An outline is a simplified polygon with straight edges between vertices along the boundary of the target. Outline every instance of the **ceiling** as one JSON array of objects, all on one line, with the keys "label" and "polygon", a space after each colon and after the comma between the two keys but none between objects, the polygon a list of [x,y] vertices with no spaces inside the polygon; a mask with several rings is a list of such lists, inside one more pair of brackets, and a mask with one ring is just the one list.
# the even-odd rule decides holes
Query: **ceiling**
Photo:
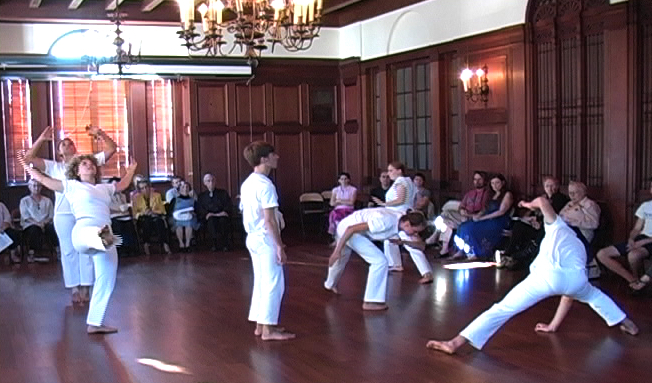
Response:
[{"label": "ceiling", "polygon": [[[108,20],[107,13],[113,12],[118,5],[121,12],[127,13],[126,22],[163,23],[175,23],[179,21],[178,5],[176,0],[0,0],[0,21],[15,21],[19,22],[32,21],[56,21],[60,22],[71,21],[95,21]],[[324,8],[323,25],[337,27],[378,15],[419,1],[421,0],[395,0],[391,1],[365,0],[323,0]],[[198,4],[202,1],[196,0]]]}]

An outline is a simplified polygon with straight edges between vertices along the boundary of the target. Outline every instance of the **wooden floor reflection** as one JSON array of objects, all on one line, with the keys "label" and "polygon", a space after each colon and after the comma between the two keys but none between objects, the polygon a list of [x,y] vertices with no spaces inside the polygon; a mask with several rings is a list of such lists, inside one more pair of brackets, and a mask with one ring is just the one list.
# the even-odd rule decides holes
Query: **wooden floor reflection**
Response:
[{"label": "wooden floor reflection", "polygon": [[[550,299],[512,320],[479,352],[467,348],[454,358],[425,350],[427,339],[452,337],[474,317],[504,295],[525,274],[493,269],[445,270],[434,261],[435,283],[425,286],[419,285],[417,271],[408,259],[404,273],[390,275],[387,313],[363,313],[360,309],[367,267],[355,256],[342,279],[340,297],[328,294],[322,286],[326,271],[327,244],[298,243],[288,249],[287,288],[280,321],[298,335],[296,340],[285,343],[265,343],[253,337],[253,326],[246,321],[252,280],[249,258],[244,248],[224,254],[202,252],[169,257],[157,256],[121,259],[117,284],[106,320],[121,331],[110,336],[88,336],[85,331],[86,308],[72,307],[61,282],[60,267],[53,265],[25,265],[0,267],[0,383],[68,383],[205,382],[209,383],[378,382],[602,382],[649,381],[652,376],[648,363],[652,360],[652,297],[630,297],[624,285],[608,277],[600,286],[617,301],[642,329],[638,337],[627,336],[607,326],[586,306],[577,303],[557,334],[534,334],[535,323],[551,319],[558,299]],[[143,358],[151,361],[144,364],[137,361]],[[186,373],[168,371],[180,368]]]}]

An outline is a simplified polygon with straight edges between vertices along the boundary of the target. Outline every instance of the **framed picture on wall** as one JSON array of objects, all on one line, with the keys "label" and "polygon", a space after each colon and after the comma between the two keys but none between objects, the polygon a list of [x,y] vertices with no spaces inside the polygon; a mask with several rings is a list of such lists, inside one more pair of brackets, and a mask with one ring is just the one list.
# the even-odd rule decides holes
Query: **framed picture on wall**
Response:
[{"label": "framed picture on wall", "polygon": [[336,125],[335,102],[335,86],[319,86],[317,87],[311,87],[310,92],[310,125]]}]

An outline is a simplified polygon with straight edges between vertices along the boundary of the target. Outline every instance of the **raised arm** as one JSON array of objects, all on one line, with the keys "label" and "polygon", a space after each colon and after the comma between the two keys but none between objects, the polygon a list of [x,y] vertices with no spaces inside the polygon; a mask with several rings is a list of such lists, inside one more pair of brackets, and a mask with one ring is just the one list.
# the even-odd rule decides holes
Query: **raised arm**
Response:
[{"label": "raised arm", "polygon": [[127,168],[125,176],[121,178],[120,183],[119,181],[116,185],[116,192],[121,192],[125,190],[130,186],[137,167],[137,162],[133,161],[129,167]]},{"label": "raised arm", "polygon": [[41,171],[45,171],[45,163],[44,159],[36,157],[36,154],[40,149],[43,143],[52,140],[53,131],[52,127],[48,126],[43,131],[41,134],[33,144],[31,148],[25,152],[24,159],[27,164],[31,164],[39,170]]},{"label": "raised arm", "polygon": [[105,161],[109,162],[108,161],[112,155],[116,152],[117,148],[116,144],[104,131],[97,127],[88,126],[87,129],[89,135],[102,139],[105,145],[103,152],[105,157]]},{"label": "raised arm", "polygon": [[530,202],[520,201],[519,206],[532,210],[539,209],[542,213],[544,217],[544,222],[548,224],[552,224],[557,218],[557,214],[547,199],[543,197],[539,197]]},{"label": "raised arm", "polygon": [[32,178],[36,180],[44,186],[53,191],[62,193],[64,190],[62,181],[52,178],[44,174],[40,170],[31,167],[25,163],[25,158],[19,156],[18,160],[23,166],[25,170],[29,173]]}]

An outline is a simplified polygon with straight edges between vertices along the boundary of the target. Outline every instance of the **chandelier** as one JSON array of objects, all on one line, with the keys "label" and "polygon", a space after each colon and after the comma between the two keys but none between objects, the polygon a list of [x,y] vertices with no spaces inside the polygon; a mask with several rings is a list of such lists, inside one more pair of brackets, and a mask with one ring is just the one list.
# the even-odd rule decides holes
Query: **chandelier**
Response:
[{"label": "chandelier", "polygon": [[[322,0],[205,0],[195,9],[195,0],[177,0],[180,8],[181,30],[176,33],[185,41],[182,45],[187,47],[189,55],[202,54],[208,56],[229,55],[237,47],[249,58],[259,57],[270,45],[273,53],[275,45],[280,45],[291,53],[309,49],[321,29]],[[201,14],[201,23],[195,21],[195,10]],[[227,34],[233,38],[227,40]],[[201,24],[201,29],[196,25]]]},{"label": "chandelier", "polygon": [[107,15],[116,27],[115,32],[115,37],[112,43],[115,47],[115,55],[108,57],[88,57],[88,69],[100,73],[100,66],[111,64],[116,68],[112,72],[118,75],[123,75],[123,68],[127,68],[131,65],[139,62],[141,57],[140,52],[136,55],[133,55],[131,51],[132,47],[131,43],[128,44],[128,50],[124,50],[123,46],[125,42],[121,36],[122,32],[120,28],[123,18],[128,14],[117,11],[107,14]]}]

